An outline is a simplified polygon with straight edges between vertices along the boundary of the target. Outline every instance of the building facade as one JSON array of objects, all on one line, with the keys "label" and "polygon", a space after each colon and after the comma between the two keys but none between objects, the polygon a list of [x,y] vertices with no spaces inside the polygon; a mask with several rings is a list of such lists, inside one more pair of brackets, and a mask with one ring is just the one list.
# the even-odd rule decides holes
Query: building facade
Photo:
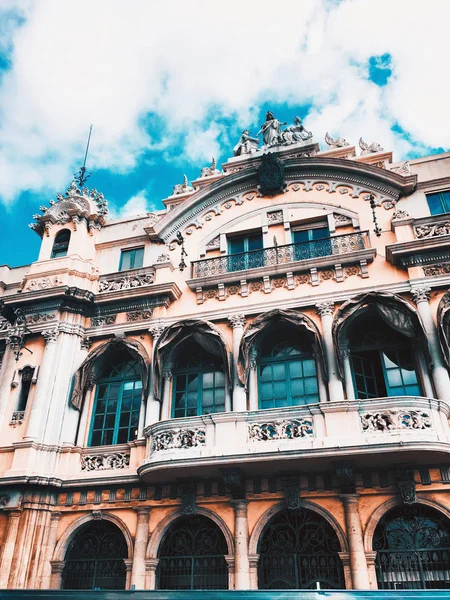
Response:
[{"label": "building facade", "polygon": [[393,589],[450,588],[450,442],[449,419],[450,153],[397,163],[378,144],[359,141],[360,151],[342,139],[326,138],[326,149],[320,149],[298,119],[287,129],[269,112],[260,132],[262,144],[246,130],[221,172],[213,161],[190,186],[186,178],[164,202],[166,210],[118,220],[108,219],[106,201],[97,191],[73,183],[36,216],[32,228],[43,238],[39,257],[33,264],[16,268],[0,267],[0,348],[0,589],[317,589]]}]

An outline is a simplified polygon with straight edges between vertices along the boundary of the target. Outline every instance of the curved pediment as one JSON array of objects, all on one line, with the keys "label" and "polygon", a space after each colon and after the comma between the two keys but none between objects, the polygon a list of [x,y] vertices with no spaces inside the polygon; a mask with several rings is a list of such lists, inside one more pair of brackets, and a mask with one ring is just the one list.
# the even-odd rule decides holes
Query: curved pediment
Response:
[{"label": "curved pediment", "polygon": [[[385,169],[352,160],[315,156],[306,158],[290,158],[283,161],[285,184],[284,193],[289,192],[304,199],[304,194],[314,190],[331,194],[347,194],[356,201],[360,200],[367,201],[369,193],[374,196],[376,206],[382,206],[386,209],[392,209],[400,197],[414,191],[417,181],[416,176],[402,176]],[[150,236],[169,243],[175,240],[177,231],[192,233],[192,228],[197,229],[202,228],[205,221],[210,221],[214,216],[219,215],[234,205],[252,201],[256,197],[264,196],[260,191],[257,170],[261,163],[261,157],[246,160],[242,169],[232,174],[228,174],[208,187],[200,189],[191,195],[182,203],[171,210],[151,228]],[[271,204],[276,202],[276,196],[266,196]]]}]

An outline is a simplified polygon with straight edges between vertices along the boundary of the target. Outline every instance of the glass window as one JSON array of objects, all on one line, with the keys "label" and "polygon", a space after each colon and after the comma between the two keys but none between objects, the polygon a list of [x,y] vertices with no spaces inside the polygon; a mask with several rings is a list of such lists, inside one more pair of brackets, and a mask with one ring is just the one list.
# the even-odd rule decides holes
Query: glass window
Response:
[{"label": "glass window", "polygon": [[173,404],[173,418],[184,417],[221,412],[225,411],[225,377],[220,359],[208,355],[195,344],[189,344],[183,353],[182,357],[179,361],[174,373]]},{"label": "glass window", "polygon": [[253,235],[244,236],[230,237],[228,240],[228,251],[229,255],[228,262],[228,271],[234,271],[245,270],[251,268],[257,268],[263,266],[264,262],[263,251],[262,253],[263,245],[262,233],[251,234]]},{"label": "glass window", "polygon": [[25,367],[21,372],[21,383],[20,388],[19,397],[16,410],[21,412],[26,410],[27,403],[34,374],[34,367]]},{"label": "glass window", "polygon": [[422,395],[422,391],[418,376],[412,348],[406,338],[390,329],[383,321],[372,314],[362,317],[354,322],[352,332],[349,338],[349,343],[354,383],[358,398],[363,399],[396,396],[409,396]]},{"label": "glass window", "polygon": [[137,248],[128,250],[121,250],[121,256],[119,270],[120,271],[136,268],[139,268],[143,266],[144,247]]},{"label": "glass window", "polygon": [[273,346],[273,337],[268,334],[266,338],[267,342],[263,344],[258,361],[258,377],[259,405],[261,409],[300,405],[318,402],[318,384],[316,366],[311,347],[307,340],[292,340],[290,332],[282,331],[277,333],[277,339],[283,339],[288,340]]},{"label": "glass window", "polygon": [[67,256],[70,239],[71,233],[68,229],[64,229],[60,231],[55,237],[53,246],[51,254],[51,258],[57,258]]},{"label": "glass window", "polygon": [[332,247],[332,243],[330,238],[330,234],[328,226],[323,226],[321,227],[312,227],[308,229],[301,229],[293,231],[294,253],[294,260],[300,260],[325,256],[333,254]]},{"label": "glass window", "polygon": [[130,356],[126,353],[118,353],[118,355],[104,367],[101,379],[97,386],[90,437],[88,446],[96,446],[125,443],[131,440],[135,439],[138,426],[140,407],[142,395],[142,382],[137,361],[130,360]]},{"label": "glass window", "polygon": [[431,215],[441,214],[450,212],[450,191],[446,191],[437,193],[427,194],[426,196],[430,211]]}]

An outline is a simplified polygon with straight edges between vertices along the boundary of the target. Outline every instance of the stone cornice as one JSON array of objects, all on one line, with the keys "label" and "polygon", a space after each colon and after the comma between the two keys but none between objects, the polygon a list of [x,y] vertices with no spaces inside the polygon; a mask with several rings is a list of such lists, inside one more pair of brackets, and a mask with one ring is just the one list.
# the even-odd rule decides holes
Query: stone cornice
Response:
[{"label": "stone cornice", "polygon": [[421,253],[425,253],[429,255],[427,260],[423,259],[415,261],[416,265],[435,263],[441,261],[448,261],[448,252],[450,248],[450,235],[438,237],[415,239],[386,246],[386,258],[391,264],[396,265],[400,264],[401,259]]},{"label": "stone cornice", "polygon": [[[340,183],[360,187],[365,190],[372,191],[382,197],[396,201],[399,197],[412,193],[416,187],[418,177],[414,175],[404,177],[396,173],[370,165],[345,159],[315,156],[308,158],[292,158],[284,161],[285,172],[287,181],[293,181],[297,177],[306,179],[327,178]],[[230,174],[211,184],[208,188],[199,190],[190,195],[186,200],[161,218],[149,231],[149,235],[154,239],[158,240],[171,241],[179,229],[196,221],[204,211],[213,210],[216,204],[251,191],[255,191],[257,187],[256,169],[261,161],[261,157],[247,159],[243,170]]]}]

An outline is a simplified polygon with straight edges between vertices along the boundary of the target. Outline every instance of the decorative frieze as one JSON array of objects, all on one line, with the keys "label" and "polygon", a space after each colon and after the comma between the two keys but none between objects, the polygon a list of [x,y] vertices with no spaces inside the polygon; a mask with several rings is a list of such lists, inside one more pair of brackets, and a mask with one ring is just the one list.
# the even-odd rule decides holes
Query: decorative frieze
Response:
[{"label": "decorative frieze", "polygon": [[314,436],[313,423],[311,419],[287,419],[285,420],[280,420],[264,423],[254,423],[248,425],[248,437],[249,441],[262,441],[285,440],[308,437]]},{"label": "decorative frieze", "polygon": [[267,212],[267,221],[269,225],[277,224],[283,222],[283,211],[281,210],[275,210],[277,211],[273,211]]},{"label": "decorative frieze", "polygon": [[147,320],[151,318],[152,314],[152,310],[144,310],[129,312],[126,313],[127,321],[129,322],[133,322]]},{"label": "decorative frieze", "polygon": [[25,416],[25,411],[14,411],[11,416],[10,423],[11,426],[15,427],[19,425],[21,425],[24,420]]},{"label": "decorative frieze", "polygon": [[26,318],[26,323],[29,324],[35,324],[48,322],[53,320],[57,317],[55,313],[36,313],[38,314],[28,315]]},{"label": "decorative frieze", "polygon": [[417,410],[387,410],[385,411],[365,413],[360,415],[362,430],[365,432],[387,432],[395,430],[402,430],[406,429],[413,430],[427,430],[432,428],[432,422],[429,413]]},{"label": "decorative frieze", "polygon": [[395,220],[399,220],[406,219],[410,218],[410,214],[405,210],[396,210],[393,215],[392,218],[393,222]]},{"label": "decorative frieze", "polygon": [[[335,227],[338,228],[338,227],[351,226],[352,224],[352,218],[346,215],[338,213],[333,213],[333,215],[335,223]],[[340,192],[343,193],[346,188],[341,188]]]},{"label": "decorative frieze", "polygon": [[62,285],[64,282],[61,276],[57,275],[52,277],[46,277],[38,279],[32,279],[27,282],[25,286],[25,290],[30,291],[44,290],[56,287]]},{"label": "decorative frieze", "polygon": [[450,263],[446,263],[448,264],[433,265],[435,266],[425,267],[423,268],[424,276],[426,277],[430,277],[450,274]]},{"label": "decorative frieze", "polygon": [[205,430],[197,428],[185,429],[178,428],[154,434],[152,437],[152,445],[151,443],[152,452],[171,449],[186,449],[205,445],[206,441]]},{"label": "decorative frieze", "polygon": [[155,272],[146,272],[148,273],[134,274],[130,274],[123,276],[117,276],[105,279],[100,279],[98,289],[100,293],[134,289],[147,286],[153,284],[155,279]]},{"label": "decorative frieze", "polygon": [[115,452],[113,453],[89,454],[81,455],[81,470],[85,471],[112,470],[129,468],[130,462],[130,452]]},{"label": "decorative frieze", "polygon": [[429,224],[431,225],[425,224],[414,226],[414,231],[415,237],[419,239],[423,239],[442,236],[450,234],[450,221],[447,221],[443,223]]},{"label": "decorative frieze", "polygon": [[117,315],[115,314],[111,314],[113,315],[106,315],[91,317],[90,319],[91,323],[91,327],[97,327],[105,325],[111,325],[115,323]]},{"label": "decorative frieze", "polygon": [[217,235],[217,236],[210,240],[206,245],[206,249],[209,250],[220,249],[220,235]]},{"label": "decorative frieze", "polygon": [[163,263],[170,262],[170,256],[166,253],[162,253],[157,257],[157,261],[155,261],[159,264]]}]

